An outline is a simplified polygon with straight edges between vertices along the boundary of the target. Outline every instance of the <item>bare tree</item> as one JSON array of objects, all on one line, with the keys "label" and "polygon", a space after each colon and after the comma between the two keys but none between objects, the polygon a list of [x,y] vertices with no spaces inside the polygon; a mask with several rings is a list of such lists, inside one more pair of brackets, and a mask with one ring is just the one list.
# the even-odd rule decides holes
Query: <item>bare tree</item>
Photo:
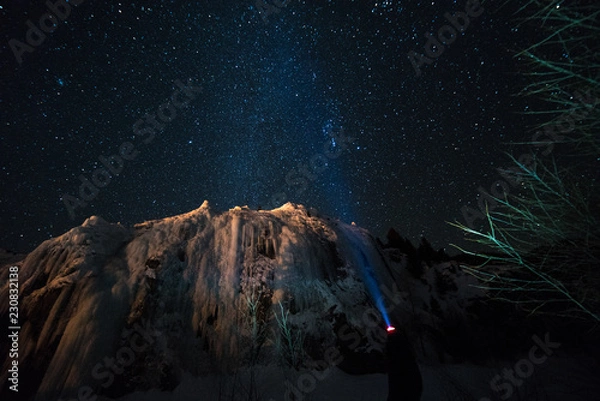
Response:
[{"label": "bare tree", "polygon": [[276,334],[276,342],[278,350],[284,363],[290,367],[294,368],[298,368],[301,364],[304,353],[303,342],[304,339],[301,330],[293,326],[290,322],[289,316],[290,314],[289,310],[285,310],[281,301],[278,303],[280,311],[279,315],[275,311],[275,317],[278,324],[278,329],[279,333]]},{"label": "bare tree", "polygon": [[[496,208],[486,208],[487,227],[479,230],[457,223],[450,223],[464,231],[469,238],[490,251],[472,251],[459,248],[466,253],[483,257],[487,262],[475,267],[465,266],[465,270],[477,277],[492,298],[514,303],[532,313],[546,313],[556,316],[578,317],[596,324],[600,322],[600,197],[598,189],[597,163],[600,158],[600,138],[598,134],[600,79],[600,66],[598,62],[600,29],[600,3],[578,1],[568,2],[530,0],[519,9],[519,13],[527,13],[520,24],[533,24],[547,31],[544,39],[517,53],[516,57],[526,60],[532,82],[519,94],[539,96],[548,105],[546,109],[528,112],[546,118],[527,145],[544,151],[528,158],[528,162],[512,157],[516,168],[502,175],[511,175],[519,190],[514,194],[490,198]],[[564,148],[561,153],[576,157],[580,163],[569,162],[562,165],[553,156],[551,161],[545,159],[559,143]]]}]

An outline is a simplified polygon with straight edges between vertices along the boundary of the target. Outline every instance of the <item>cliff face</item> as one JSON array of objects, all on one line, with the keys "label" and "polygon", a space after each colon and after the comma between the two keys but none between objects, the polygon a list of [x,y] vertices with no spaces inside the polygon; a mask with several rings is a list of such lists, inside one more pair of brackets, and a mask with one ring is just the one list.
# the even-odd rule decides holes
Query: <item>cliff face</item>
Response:
[{"label": "cliff face", "polygon": [[[183,215],[143,223],[130,228],[94,217],[60,237],[44,242],[21,263],[19,271],[20,293],[20,382],[34,384],[21,389],[21,394],[37,392],[38,398],[74,396],[85,382],[93,389],[107,387],[107,394],[135,386],[153,386],[157,377],[165,388],[176,383],[179,372],[186,371],[198,374],[217,369],[230,369],[245,363],[276,360],[278,354],[286,354],[285,344],[280,344],[280,328],[275,317],[288,317],[287,324],[291,331],[301,333],[305,352],[322,359],[322,352],[336,341],[335,326],[340,319],[355,327],[364,326],[361,315],[371,305],[371,298],[362,283],[361,259],[364,254],[379,275],[386,275],[383,260],[368,233],[356,227],[311,216],[304,207],[288,204],[272,211],[252,211],[245,208],[236,208],[222,214],[213,214],[206,201],[199,209]],[[104,359],[112,357],[129,365],[126,373],[118,374]],[[367,337],[363,342],[374,350],[381,350],[381,343]],[[8,358],[3,367],[2,383],[6,380]],[[7,316],[7,308],[2,303],[0,315]],[[4,286],[1,297],[7,297],[7,290]]]},{"label": "cliff face", "polygon": [[[20,289],[19,375],[21,384],[19,399],[92,399],[93,394],[116,397],[138,389],[174,389],[184,372],[196,375],[258,364],[307,365],[306,360],[324,361],[333,347],[346,355],[346,368],[364,372],[380,370],[384,342],[382,338],[383,320],[374,305],[383,303],[372,283],[383,283],[394,321],[405,323],[415,319],[436,320],[445,306],[457,310],[463,307],[431,298],[432,284],[441,278],[445,266],[429,279],[426,273],[420,280],[399,289],[391,283],[411,281],[404,269],[402,256],[381,248],[366,230],[311,214],[302,206],[288,204],[268,212],[236,207],[224,213],[213,213],[207,202],[190,213],[127,227],[93,217],[61,236],[45,242],[18,264]],[[8,394],[7,372],[11,361],[7,356],[2,368],[2,394]],[[8,306],[0,303],[0,318],[8,320]],[[1,288],[0,297],[7,299],[8,285]],[[2,355],[8,355],[9,344],[2,345]],[[436,302],[438,309],[430,313],[430,302]],[[2,279],[8,276],[7,266],[1,270]],[[453,284],[457,277],[446,277]]]}]

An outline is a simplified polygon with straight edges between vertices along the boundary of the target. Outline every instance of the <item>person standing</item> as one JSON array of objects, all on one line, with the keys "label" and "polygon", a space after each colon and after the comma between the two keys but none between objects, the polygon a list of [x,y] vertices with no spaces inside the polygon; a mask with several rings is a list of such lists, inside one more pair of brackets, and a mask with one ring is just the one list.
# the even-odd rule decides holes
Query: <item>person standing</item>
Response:
[{"label": "person standing", "polygon": [[388,396],[387,401],[420,401],[423,388],[422,378],[420,370],[416,360],[415,354],[406,334],[402,329],[396,329],[389,327],[388,332],[386,351],[388,374]]}]

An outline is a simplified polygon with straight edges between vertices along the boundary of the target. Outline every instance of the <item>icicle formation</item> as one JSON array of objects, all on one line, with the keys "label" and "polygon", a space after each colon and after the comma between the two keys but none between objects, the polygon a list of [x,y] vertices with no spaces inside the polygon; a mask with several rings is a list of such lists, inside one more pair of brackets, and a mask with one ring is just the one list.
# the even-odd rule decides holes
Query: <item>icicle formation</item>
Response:
[{"label": "icicle formation", "polygon": [[[340,331],[361,333],[351,352],[383,351],[383,343],[375,337],[370,319],[379,319],[360,267],[369,265],[371,281],[392,282],[386,263],[372,237],[362,229],[325,218],[317,217],[301,206],[289,204],[270,211],[257,211],[239,207],[215,215],[206,201],[200,208],[186,214],[143,223],[130,228],[92,217],[62,236],[46,241],[20,263],[22,330],[20,356],[24,371],[35,366],[37,376],[27,391],[52,399],[77,397],[78,389],[85,384],[101,395],[108,386],[113,397],[132,391],[127,383],[136,383],[136,388],[153,388],[172,383],[179,372],[205,373],[262,363],[304,363],[308,360],[322,360],[326,350],[340,345]],[[121,355],[128,347],[134,350],[127,354],[127,368],[120,379],[103,364],[106,356]],[[8,288],[3,286],[0,293],[6,299]],[[7,314],[0,303],[0,317]],[[9,371],[5,359],[3,373]]]}]

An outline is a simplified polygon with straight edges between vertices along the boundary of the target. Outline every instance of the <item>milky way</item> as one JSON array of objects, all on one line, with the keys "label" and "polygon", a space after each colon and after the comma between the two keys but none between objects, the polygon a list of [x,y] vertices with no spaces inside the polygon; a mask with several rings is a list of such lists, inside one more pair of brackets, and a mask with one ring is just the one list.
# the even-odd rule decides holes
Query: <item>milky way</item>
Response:
[{"label": "milky way", "polygon": [[[286,1],[261,3],[250,0],[232,2],[182,2],[106,3],[75,1],[57,17],[40,18],[50,12],[46,4],[15,3],[1,7],[2,59],[0,194],[0,247],[23,251],[80,223],[91,214],[128,224],[190,211],[207,199],[215,210],[225,210],[238,205],[269,209],[286,200],[307,205],[321,213],[363,226],[382,237],[391,226],[412,240],[424,235],[440,248],[463,236],[445,222],[463,219],[462,207],[477,207],[478,187],[489,188],[499,177],[495,169],[511,164],[505,153],[513,148],[507,143],[526,139],[528,122],[520,113],[528,109],[527,100],[513,96],[528,82],[513,54],[526,41],[508,11],[487,3],[465,23],[442,33],[448,41],[443,54],[416,71],[409,52],[424,54],[427,40],[453,21],[444,14],[467,13],[467,1],[441,2]],[[27,33],[45,25],[46,33]],[[141,129],[154,129],[152,136],[139,133]],[[182,91],[182,84],[195,88]]]}]

